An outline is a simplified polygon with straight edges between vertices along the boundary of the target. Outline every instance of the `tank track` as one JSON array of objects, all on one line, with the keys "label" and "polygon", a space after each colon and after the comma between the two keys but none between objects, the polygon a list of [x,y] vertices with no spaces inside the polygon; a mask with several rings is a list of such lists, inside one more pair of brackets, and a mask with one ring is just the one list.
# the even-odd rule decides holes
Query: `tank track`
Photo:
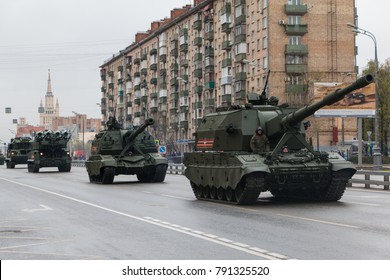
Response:
[{"label": "tank track", "polygon": [[240,205],[247,205],[254,204],[257,200],[260,194],[264,187],[265,181],[264,174],[260,173],[254,173],[246,175],[242,178],[241,182],[237,185],[235,189],[230,187],[226,188],[211,186],[205,186],[197,185],[193,182],[190,181],[193,192],[195,196],[198,200],[202,200],[225,203]]},{"label": "tank track", "polygon": [[299,199],[321,201],[336,201],[340,200],[344,193],[349,179],[351,178],[350,172],[345,170],[340,170],[342,171],[333,172],[330,179],[320,183],[316,189],[304,189],[304,185],[301,189],[291,191],[284,189],[280,191],[270,191],[276,198]]},{"label": "tank track", "polygon": [[323,190],[324,191],[320,197],[320,200],[325,201],[338,201],[343,195],[345,191],[348,182],[351,177],[351,176],[350,172],[342,170],[341,171],[335,172],[333,174],[331,182],[328,187]]}]

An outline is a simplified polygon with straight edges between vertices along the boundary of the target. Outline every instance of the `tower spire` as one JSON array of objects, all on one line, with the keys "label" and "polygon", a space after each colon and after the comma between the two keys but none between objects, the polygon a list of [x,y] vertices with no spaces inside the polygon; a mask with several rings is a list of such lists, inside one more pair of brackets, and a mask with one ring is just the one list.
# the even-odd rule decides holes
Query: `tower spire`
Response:
[{"label": "tower spire", "polygon": [[52,95],[51,83],[50,70],[49,68],[48,70],[48,80],[47,91],[47,95]]}]

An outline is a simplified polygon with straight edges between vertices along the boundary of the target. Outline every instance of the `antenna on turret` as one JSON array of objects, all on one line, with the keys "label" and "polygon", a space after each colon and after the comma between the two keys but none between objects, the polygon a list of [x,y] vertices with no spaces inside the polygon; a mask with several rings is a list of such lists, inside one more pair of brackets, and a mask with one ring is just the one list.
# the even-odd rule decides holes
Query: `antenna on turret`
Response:
[{"label": "antenna on turret", "polygon": [[268,86],[269,77],[270,73],[270,70],[268,70],[268,71],[265,82],[262,93],[261,92],[260,99],[260,103],[262,104],[266,104],[268,103],[268,99],[266,95],[266,90]]}]

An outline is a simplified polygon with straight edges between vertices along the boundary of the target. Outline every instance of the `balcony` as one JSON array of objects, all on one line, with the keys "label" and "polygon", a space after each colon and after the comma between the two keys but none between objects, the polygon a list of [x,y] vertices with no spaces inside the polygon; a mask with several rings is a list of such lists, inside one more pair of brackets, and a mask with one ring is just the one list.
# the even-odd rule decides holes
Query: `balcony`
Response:
[{"label": "balcony", "polygon": [[203,57],[202,53],[195,53],[194,56],[194,61],[202,61]]},{"label": "balcony", "polygon": [[234,4],[236,8],[238,6],[241,5],[245,5],[246,4],[246,0],[234,0]]},{"label": "balcony", "polygon": [[206,32],[204,35],[206,36],[204,36],[205,40],[207,40],[212,41],[214,38],[214,31],[208,31],[210,32]]},{"label": "balcony", "polygon": [[303,85],[296,84],[292,84],[290,85],[286,85],[286,92],[289,93],[307,93],[308,91],[308,85],[302,84]]},{"label": "balcony", "polygon": [[176,48],[172,49],[171,48],[170,54],[173,56],[177,57],[178,55],[178,49]]},{"label": "balcony", "polygon": [[290,36],[297,36],[306,34],[308,31],[308,25],[306,24],[287,24],[285,27],[285,33]]},{"label": "balcony", "polygon": [[238,34],[240,35],[236,35],[235,38],[235,44],[237,44],[241,43],[246,42],[246,34]]},{"label": "balcony", "polygon": [[227,66],[232,66],[232,59],[230,58],[225,58],[227,59],[223,59],[222,62],[222,68],[229,67]]},{"label": "balcony", "polygon": [[308,10],[307,5],[292,5],[286,4],[285,7],[285,13],[288,15],[302,15],[306,14]]},{"label": "balcony", "polygon": [[147,68],[142,68],[141,71],[141,75],[142,75],[146,76],[147,74]]},{"label": "balcony", "polygon": [[231,12],[231,3],[227,3],[229,2],[225,3],[226,4],[222,7],[221,12],[222,16],[224,14],[230,14]]},{"label": "balcony", "polygon": [[178,85],[178,81],[177,78],[172,78],[170,81],[170,86],[172,87],[173,86],[177,86]]},{"label": "balcony", "polygon": [[171,73],[172,72],[178,72],[179,68],[179,67],[178,63],[172,63],[170,66]]},{"label": "balcony", "polygon": [[158,49],[154,48],[150,50],[150,55],[152,56],[153,55],[157,55],[157,50]]},{"label": "balcony", "polygon": [[236,55],[235,58],[235,62],[241,62],[246,59],[246,53],[240,53]]},{"label": "balcony", "polygon": [[195,86],[194,89],[194,93],[199,95],[202,94],[203,90],[203,86]]},{"label": "balcony", "polygon": [[245,72],[238,72],[240,73],[236,73],[235,80],[238,81],[246,81],[247,77],[247,73]]},{"label": "balcony", "polygon": [[225,76],[221,78],[221,85],[231,84],[233,79],[232,80],[232,76],[230,75],[226,76]]},{"label": "balcony", "polygon": [[167,55],[166,54],[162,54],[159,56],[160,62],[161,62],[165,63],[167,60]]},{"label": "balcony", "polygon": [[199,20],[194,21],[193,25],[193,29],[196,30],[200,31],[202,28],[202,22],[199,18]]},{"label": "balcony", "polygon": [[236,26],[242,24],[246,24],[246,16],[244,13],[243,15],[236,17],[235,16],[234,25]]},{"label": "balcony", "polygon": [[222,46],[221,46],[223,50],[230,50],[232,46],[232,44],[230,40],[226,40],[228,41],[223,41],[222,44]]},{"label": "balcony", "polygon": [[134,61],[135,66],[136,65],[140,65],[141,59],[139,58],[135,58]]},{"label": "balcony", "polygon": [[150,70],[155,71],[156,71],[158,66],[157,63],[154,63],[150,65]]},{"label": "balcony", "polygon": [[147,54],[145,53],[141,55],[141,59],[142,61],[147,60]]},{"label": "balcony", "polygon": [[188,121],[180,121],[180,128],[188,129]]},{"label": "balcony", "polygon": [[232,100],[231,94],[226,94],[222,95],[222,102],[225,103],[231,103],[231,98]]},{"label": "balcony", "polygon": [[202,37],[196,37],[193,42],[194,45],[197,46],[201,46],[202,44]]},{"label": "balcony", "polygon": [[214,73],[214,65],[209,65],[205,67],[205,73],[207,74],[211,73]]},{"label": "balcony", "polygon": [[210,47],[208,49],[206,46],[205,53],[205,57],[214,56],[214,49]]},{"label": "balcony", "polygon": [[189,63],[187,59],[181,59],[180,62],[180,66],[183,67],[188,67]]},{"label": "balcony", "polygon": [[158,79],[156,78],[151,78],[150,83],[153,85],[157,85],[158,81]]},{"label": "balcony", "polygon": [[304,55],[308,54],[308,45],[286,45],[285,48],[285,52],[286,54],[297,55]]},{"label": "balcony", "polygon": [[180,52],[186,52],[184,53],[188,52],[188,43],[183,43],[185,44],[180,45]]},{"label": "balcony", "polygon": [[306,64],[286,64],[286,73],[293,74],[307,73],[308,67],[308,65]]},{"label": "balcony", "polygon": [[202,74],[202,69],[195,69],[193,73],[195,78],[202,78],[203,72]]},{"label": "balcony", "polygon": [[167,70],[165,69],[160,69],[160,76],[166,76],[167,74]]},{"label": "balcony", "polygon": [[207,90],[213,90],[215,87],[215,82],[213,81],[209,81],[211,82],[206,82],[204,85],[204,89]]},{"label": "balcony", "polygon": [[157,99],[158,97],[158,92],[152,92],[151,95],[151,99]]},{"label": "balcony", "polygon": [[215,105],[215,99],[209,99],[205,100],[205,107],[214,107]]}]

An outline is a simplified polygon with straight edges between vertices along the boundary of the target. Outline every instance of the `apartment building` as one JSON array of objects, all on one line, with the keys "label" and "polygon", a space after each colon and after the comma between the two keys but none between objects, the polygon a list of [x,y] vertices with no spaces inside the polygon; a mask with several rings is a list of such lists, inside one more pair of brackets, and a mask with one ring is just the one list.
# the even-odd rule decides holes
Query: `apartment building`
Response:
[{"label": "apartment building", "polygon": [[[313,100],[313,86],[315,82],[341,82],[355,72],[355,37],[346,24],[356,20],[355,4],[353,0],[271,0],[194,0],[193,5],[173,9],[169,18],[151,23],[150,30],[135,34],[135,42],[101,64],[101,109],[103,125],[110,115],[115,115],[124,126],[141,124],[147,118],[151,117],[157,120],[151,131],[164,145],[178,146],[181,151],[192,150],[194,139],[193,135],[199,122],[205,114],[215,112],[218,107],[247,103],[246,95],[250,92],[261,93],[264,89],[266,78],[269,72],[269,81],[266,90],[267,96],[277,96],[281,103],[288,103],[293,106],[303,106]],[[314,120],[319,131],[312,131],[310,135],[315,138],[320,135],[321,145],[335,145],[334,129],[341,121],[333,119]],[[346,122],[357,122],[353,119]]]}]

